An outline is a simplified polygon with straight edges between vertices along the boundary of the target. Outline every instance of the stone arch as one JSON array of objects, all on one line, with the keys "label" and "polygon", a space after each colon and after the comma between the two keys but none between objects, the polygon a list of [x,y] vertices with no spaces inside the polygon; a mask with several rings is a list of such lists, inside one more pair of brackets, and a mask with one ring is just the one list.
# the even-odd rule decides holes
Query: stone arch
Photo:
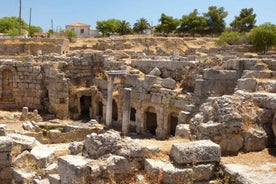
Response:
[{"label": "stone arch", "polygon": [[14,88],[13,80],[14,82],[14,76],[13,72],[10,68],[6,68],[1,71],[1,101],[8,102],[14,101],[13,86]]},{"label": "stone arch", "polygon": [[169,114],[167,118],[167,119],[168,135],[173,136],[175,136],[176,127],[178,123],[178,113],[174,112],[172,112],[170,113]]},{"label": "stone arch", "polygon": [[102,94],[98,91],[94,91],[92,94],[92,95],[94,98],[92,100],[92,118],[94,118],[98,120],[100,122],[102,122],[104,120],[105,110],[105,106],[106,102],[102,96]]},{"label": "stone arch", "polygon": [[152,135],[156,135],[157,123],[157,116],[156,109],[153,107],[148,107],[147,109],[146,107],[144,118],[145,116],[145,121],[144,119],[146,130],[149,131]]}]

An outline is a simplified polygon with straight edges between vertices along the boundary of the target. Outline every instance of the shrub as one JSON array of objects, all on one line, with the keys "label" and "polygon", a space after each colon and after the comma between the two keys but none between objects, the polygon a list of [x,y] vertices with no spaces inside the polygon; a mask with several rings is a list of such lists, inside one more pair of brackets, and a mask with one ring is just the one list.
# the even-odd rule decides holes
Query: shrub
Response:
[{"label": "shrub", "polygon": [[218,45],[225,45],[223,44],[236,45],[241,44],[243,42],[244,36],[243,37],[240,33],[236,32],[223,32],[220,36],[216,43]]}]

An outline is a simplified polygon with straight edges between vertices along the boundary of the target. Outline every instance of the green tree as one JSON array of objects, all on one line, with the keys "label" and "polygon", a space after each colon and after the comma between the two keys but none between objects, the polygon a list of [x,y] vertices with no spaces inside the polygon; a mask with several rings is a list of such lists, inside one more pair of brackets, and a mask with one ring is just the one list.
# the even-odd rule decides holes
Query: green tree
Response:
[{"label": "green tree", "polygon": [[74,42],[74,37],[75,39],[77,35],[76,32],[72,29],[68,30],[66,30],[66,32],[67,36],[70,41],[70,42]]},{"label": "green tree", "polygon": [[178,29],[179,32],[188,33],[193,34],[191,35],[198,34],[202,34],[206,33],[207,30],[208,32],[208,24],[206,18],[202,16],[198,16],[199,14],[196,8],[195,10],[188,15],[183,15],[181,20],[180,18],[180,26]]},{"label": "green tree", "polygon": [[248,32],[254,27],[256,22],[255,17],[256,19],[256,14],[253,13],[253,8],[245,8],[240,11],[240,15],[239,16],[235,16],[235,18],[230,24],[230,25],[234,31],[243,32]]},{"label": "green tree", "polygon": [[30,26],[29,30],[29,34],[32,38],[34,35],[34,33],[39,32],[43,32],[42,28],[37,26]]},{"label": "green tree", "polygon": [[174,19],[172,16],[168,16],[163,13],[162,12],[160,20],[158,21],[162,24],[157,25],[155,29],[156,29],[156,32],[163,33],[172,33],[177,30],[177,28],[179,25],[179,21],[178,19]]},{"label": "green tree", "polygon": [[131,34],[132,33],[132,29],[131,28],[130,23],[124,20],[122,21],[121,21],[118,27],[118,28],[117,32],[121,34],[122,35]]},{"label": "green tree", "polygon": [[96,29],[100,31],[103,35],[103,36],[107,36],[106,35],[118,32],[118,29],[120,25],[121,21],[116,19],[107,19],[109,20],[101,21],[97,21],[96,25],[97,23]]},{"label": "green tree", "polygon": [[[4,17],[0,19],[0,31],[1,33],[5,33],[11,36],[15,36],[18,35],[19,22],[19,18],[18,18],[14,16],[10,17]],[[25,30],[23,29],[27,30],[28,28],[28,27],[27,23],[23,20],[22,21],[22,29]]]},{"label": "green tree", "polygon": [[264,54],[266,54],[269,48],[275,46],[276,46],[276,25],[270,23],[266,23],[252,29],[249,34],[249,39],[256,50],[257,51],[263,51]]},{"label": "green tree", "polygon": [[218,8],[215,6],[211,6],[208,8],[208,12],[203,14],[206,18],[209,26],[209,33],[214,34],[218,34],[222,33],[225,29],[225,23],[224,18],[227,17],[228,13],[228,12],[225,11],[223,7]]},{"label": "green tree", "polygon": [[137,23],[134,23],[133,30],[135,33],[143,34],[144,33],[149,29],[150,29],[150,25],[146,19],[144,18],[140,18],[140,19],[135,22]]}]

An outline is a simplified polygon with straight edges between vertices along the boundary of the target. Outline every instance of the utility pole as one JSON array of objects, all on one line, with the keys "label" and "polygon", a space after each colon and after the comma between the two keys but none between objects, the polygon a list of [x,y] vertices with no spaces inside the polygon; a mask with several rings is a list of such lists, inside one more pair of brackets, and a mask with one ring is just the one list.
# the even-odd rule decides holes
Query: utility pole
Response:
[{"label": "utility pole", "polygon": [[22,23],[21,16],[21,12],[22,4],[21,0],[19,0],[19,36],[21,36]]},{"label": "utility pole", "polygon": [[29,36],[32,36],[30,35],[31,33],[31,28],[32,14],[32,8],[30,8],[30,12],[29,23]]},{"label": "utility pole", "polygon": [[51,30],[54,31],[53,24],[53,19],[51,19]]}]

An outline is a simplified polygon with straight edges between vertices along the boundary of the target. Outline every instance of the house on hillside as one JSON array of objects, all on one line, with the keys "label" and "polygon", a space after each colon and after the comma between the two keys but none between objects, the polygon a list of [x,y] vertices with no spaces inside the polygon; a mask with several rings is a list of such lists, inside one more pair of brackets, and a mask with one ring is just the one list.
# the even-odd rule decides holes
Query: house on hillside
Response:
[{"label": "house on hillside", "polygon": [[70,24],[66,25],[66,30],[74,30],[78,38],[79,37],[94,37],[99,36],[99,32],[97,30],[93,29],[91,29],[89,24],[79,23],[81,22],[77,22]]}]

